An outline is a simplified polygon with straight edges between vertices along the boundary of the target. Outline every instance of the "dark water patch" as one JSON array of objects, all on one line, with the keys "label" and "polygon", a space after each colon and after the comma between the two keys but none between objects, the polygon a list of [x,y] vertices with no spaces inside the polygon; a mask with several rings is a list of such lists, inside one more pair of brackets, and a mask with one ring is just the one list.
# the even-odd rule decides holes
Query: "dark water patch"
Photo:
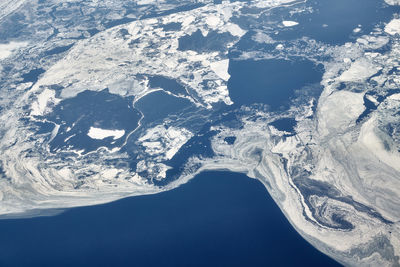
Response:
[{"label": "dark water patch", "polygon": [[[242,129],[243,127],[243,122],[242,122],[240,117],[242,116],[246,116],[247,115],[247,111],[242,112],[241,110],[237,110],[235,106],[233,105],[224,107],[217,115],[219,115],[218,116],[214,123],[214,125],[220,125],[228,128],[237,129]],[[252,109],[254,106],[253,104]]]},{"label": "dark water patch", "polygon": [[[79,150],[84,150],[85,153],[96,149],[102,146],[113,148],[121,145],[124,141],[126,135],[137,127],[142,114],[132,107],[132,98],[124,98],[118,95],[110,94],[107,89],[99,92],[91,91],[85,91],[80,93],[75,97],[64,100],[54,107],[53,111],[45,118],[61,126],[55,138],[50,143],[50,148],[52,152],[70,147]],[[110,137],[100,140],[90,138],[87,134],[92,126],[93,127],[110,130],[125,130],[124,136],[116,140]]]},{"label": "dark water patch", "polygon": [[62,214],[52,217],[0,221],[0,262],[2,266],[61,266],[241,266],[340,266],[336,262],[321,253],[304,240],[293,228],[271,198],[262,184],[241,174],[225,172],[207,172],[199,175],[188,183],[174,190],[154,195],[129,198],[103,205],[71,209]]},{"label": "dark water patch", "polygon": [[140,39],[133,39],[128,43],[128,47],[132,49],[133,48],[135,48],[135,44],[136,45],[140,43]]},{"label": "dark water patch", "polygon": [[[388,52],[392,49],[393,44],[393,40],[389,40],[389,42],[385,45],[377,49],[367,49],[364,51],[369,52],[374,52],[382,54],[384,54]],[[400,10],[399,11],[400,13]]]},{"label": "dark water patch", "polygon": [[294,127],[295,127],[297,123],[295,119],[293,118],[282,118],[269,123],[273,126],[280,131],[284,131],[292,133],[294,132]]},{"label": "dark water patch", "polygon": [[378,71],[378,72],[374,74],[370,77],[368,78],[367,83],[371,83],[373,80],[373,78],[378,77],[381,75],[382,75],[383,71],[381,70]]},{"label": "dark water patch", "polygon": [[[381,95],[366,93],[363,98],[364,102],[365,109],[363,113],[357,118],[356,123],[360,123],[374,111],[375,111],[380,104],[381,103],[388,97],[395,94],[400,93],[400,89],[389,90],[385,95]],[[375,98],[377,102],[377,104],[376,104],[370,100],[369,100],[367,96],[371,96]]]},{"label": "dark water patch", "polygon": [[37,127],[36,134],[41,134],[48,133],[52,131],[53,131],[54,127],[55,127],[54,123],[52,123],[44,121],[45,122],[35,122],[35,124]]},{"label": "dark water patch", "polygon": [[400,89],[393,89],[389,91],[388,91],[386,95],[385,94],[385,98],[386,98],[392,95],[400,93]]},{"label": "dark water patch", "polygon": [[69,44],[71,45],[57,47],[53,49],[46,51],[45,54],[46,56],[50,56],[51,55],[63,53],[69,50],[73,45],[74,44]]},{"label": "dark water patch", "polygon": [[65,87],[62,86],[57,84],[54,84],[46,86],[50,89],[55,91],[55,94],[56,98],[64,98],[61,96],[62,92],[62,91]]},{"label": "dark water patch", "polygon": [[87,32],[91,35],[89,36],[93,36],[101,31],[97,30],[99,29],[93,28],[91,29],[87,29]]},{"label": "dark water patch", "polygon": [[236,139],[236,137],[232,136],[228,137],[226,137],[225,136],[224,141],[230,145],[233,145],[235,143]]},{"label": "dark water patch", "polygon": [[276,37],[282,40],[290,40],[300,38],[306,36],[316,40],[331,44],[342,44],[346,42],[352,41],[353,30],[359,26],[357,25],[362,25],[363,32],[368,33],[372,31],[376,25],[382,22],[388,22],[391,18],[393,14],[400,11],[399,7],[388,6],[381,1],[369,0],[362,1],[356,0],[343,0],[331,1],[327,0],[319,1],[314,0],[308,2],[314,11],[310,14],[306,13],[302,14],[296,14],[285,19],[297,21],[299,25],[281,30]]},{"label": "dark water patch", "polygon": [[[212,158],[215,154],[211,145],[211,139],[219,132],[215,131],[210,131],[210,124],[204,125],[202,130],[201,130],[186,143],[181,147],[179,151],[175,154],[173,158],[166,163],[167,165],[173,167],[167,171],[167,178],[160,181],[156,181],[155,184],[163,186],[172,182],[180,177],[185,168],[189,158],[193,157],[208,158]],[[191,166],[191,171],[194,172],[198,170],[202,166],[198,165],[193,165],[195,166]]]},{"label": "dark water patch", "polygon": [[230,60],[229,71],[231,77],[228,83],[229,94],[234,103],[238,105],[249,105],[255,103],[261,103],[269,105],[273,110],[286,109],[291,99],[294,95],[295,91],[309,84],[320,82],[323,73],[321,68],[316,66],[310,61],[301,59],[291,60],[282,60],[273,59],[269,60],[250,60],[238,61]]},{"label": "dark water patch", "polygon": [[144,114],[143,123],[148,123],[157,121],[161,121],[170,115],[175,114],[181,114],[185,108],[189,108],[192,104],[189,100],[172,96],[160,90],[151,93],[143,97],[135,103],[135,107],[141,111]]},{"label": "dark water patch", "polygon": [[122,39],[127,40],[131,35],[127,29],[123,28],[119,30],[118,33],[118,34]]},{"label": "dark water patch", "polygon": [[162,25],[163,30],[166,31],[179,31],[181,29],[182,25],[181,23],[177,22],[174,22],[170,23]]},{"label": "dark water patch", "polygon": [[393,67],[388,73],[388,75],[392,75],[396,73],[397,73],[397,68]]},{"label": "dark water patch", "polygon": [[34,69],[25,74],[21,75],[22,78],[24,83],[29,82],[36,83],[39,78],[39,76],[45,72],[45,70],[41,68],[37,68],[39,69]]},{"label": "dark water patch", "polygon": [[5,178],[6,176],[6,174],[4,170],[2,162],[0,160],[0,176],[1,178]]},{"label": "dark water patch", "polygon": [[[215,154],[212,148],[211,141],[219,132],[218,130],[211,130],[211,127],[216,125],[236,129],[242,129],[243,124],[238,117],[242,113],[232,106],[224,106],[213,114],[211,116],[205,117],[207,122],[202,124],[199,130],[191,131],[196,133],[187,143],[182,146],[172,159],[166,162],[167,165],[173,167],[167,171],[167,178],[160,181],[154,182],[158,185],[165,185],[175,180],[181,176],[182,172],[186,171],[188,161],[191,157],[206,158],[211,158],[215,156]],[[196,171],[201,167],[200,163],[196,165],[190,165],[191,173]],[[226,138],[225,141],[232,144],[236,141],[236,137],[232,136]],[[188,122],[191,127],[194,123]]]},{"label": "dark water patch", "polygon": [[[250,51],[264,49],[268,49],[269,44],[261,44],[254,41],[253,38],[255,32],[250,30],[244,34],[234,46],[235,50],[244,51]],[[235,51],[230,51],[230,56],[231,58],[235,58]]]},{"label": "dark water patch", "polygon": [[164,76],[156,75],[154,76],[149,76],[149,83],[150,87],[155,88],[161,88],[172,93],[176,95],[184,95],[184,96],[188,95],[186,90],[184,86],[180,84],[174,79],[169,78]]},{"label": "dark water patch", "polygon": [[110,21],[104,23],[105,28],[110,28],[120,25],[129,23],[134,21],[137,19],[125,17],[123,18]]},{"label": "dark water patch", "polygon": [[228,32],[220,33],[216,31],[210,31],[205,37],[200,30],[198,30],[190,35],[186,35],[179,38],[179,45],[178,50],[183,51],[190,50],[195,51],[199,53],[210,51],[220,51],[226,49],[226,44],[237,39]]},{"label": "dark water patch", "polygon": [[342,90],[346,89],[346,83],[342,82],[341,82],[338,87],[337,89],[340,90]]},{"label": "dark water patch", "polygon": [[367,94],[365,94],[363,98],[364,104],[365,109],[363,113],[357,118],[356,123],[360,123],[362,121],[372,113],[373,111],[377,109],[377,105],[375,103],[368,99]]},{"label": "dark water patch", "polygon": [[344,215],[337,213],[333,213],[331,217],[331,220],[338,225],[340,225],[342,229],[352,229],[354,228],[353,225],[344,218]]},{"label": "dark water patch", "polygon": [[4,18],[0,25],[0,40],[8,40],[13,38],[17,38],[20,39],[22,35],[23,36],[28,33],[27,30],[28,25],[26,22],[26,18],[24,14],[17,12],[15,12],[11,14]]}]

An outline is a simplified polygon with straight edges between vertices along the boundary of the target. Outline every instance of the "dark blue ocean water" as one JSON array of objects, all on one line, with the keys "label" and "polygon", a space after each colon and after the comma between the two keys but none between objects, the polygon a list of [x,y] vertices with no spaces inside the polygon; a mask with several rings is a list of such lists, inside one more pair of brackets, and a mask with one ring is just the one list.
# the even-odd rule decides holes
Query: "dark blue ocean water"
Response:
[{"label": "dark blue ocean water", "polygon": [[242,60],[238,61],[232,60],[229,66],[229,73],[232,75],[228,82],[229,94],[233,102],[237,105],[250,105],[254,103],[261,103],[269,105],[273,111],[287,107],[294,95],[295,90],[301,89],[302,87],[320,82],[323,74],[321,67],[316,66],[310,61],[302,59],[284,60],[273,59],[271,60]]},{"label": "dark blue ocean water", "polygon": [[339,266],[335,262],[312,247],[293,229],[269,195],[262,184],[241,174],[222,172],[207,172],[199,175],[187,184],[174,190],[159,194],[128,198],[110,204],[72,209],[58,216],[15,220],[0,220],[0,266],[183,266]]},{"label": "dark blue ocean water", "polygon": [[[100,140],[90,138],[87,134],[89,130],[92,126],[104,129],[118,129],[126,131],[124,137],[138,126],[142,115],[139,111],[132,106],[132,102],[133,98],[124,98],[118,95],[112,94],[106,89],[99,92],[89,91],[85,91],[72,98],[64,100],[58,105],[54,109],[51,113],[46,116],[47,121],[56,123],[60,125],[58,133],[50,143],[50,150],[53,152],[68,147],[72,147],[78,150],[82,149],[86,152],[94,151],[102,146],[110,148],[120,146],[124,142],[124,138],[115,140],[111,137]],[[44,124],[40,130],[49,130],[48,124]]]},{"label": "dark blue ocean water", "polygon": [[383,22],[388,23],[392,18],[393,14],[399,11],[399,7],[386,5],[384,1],[368,0],[337,0],[333,1],[325,0],[312,0],[307,3],[315,11],[311,14],[303,13],[292,15],[288,14],[284,17],[278,9],[275,15],[299,22],[298,27],[289,28],[279,32],[276,37],[283,40],[288,40],[305,36],[310,37],[315,40],[331,44],[343,44],[346,42],[354,40],[356,36],[351,32],[360,25],[361,27],[361,33],[366,34],[370,33],[377,24]]}]

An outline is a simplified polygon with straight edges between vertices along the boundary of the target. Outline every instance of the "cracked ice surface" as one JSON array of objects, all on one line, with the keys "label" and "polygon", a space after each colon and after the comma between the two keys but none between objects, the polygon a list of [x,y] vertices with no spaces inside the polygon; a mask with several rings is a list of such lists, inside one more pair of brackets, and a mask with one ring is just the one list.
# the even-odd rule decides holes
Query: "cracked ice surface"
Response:
[{"label": "cracked ice surface", "polygon": [[[100,5],[90,1],[77,5],[77,1],[50,1],[45,3],[28,2],[29,8],[20,10],[28,22],[27,29],[34,28],[34,34],[28,35],[33,41],[17,41],[1,46],[4,63],[15,67],[15,74],[3,80],[0,119],[2,123],[0,146],[2,152],[0,170],[3,178],[0,182],[2,204],[0,210],[1,215],[24,213],[28,216],[38,210],[70,207],[102,203],[128,196],[155,193],[177,186],[185,181],[184,177],[165,187],[157,187],[149,181],[150,177],[143,177],[137,173],[145,167],[151,177],[164,178],[169,167],[165,163],[194,135],[193,130],[169,119],[164,119],[160,125],[142,124],[143,117],[139,119],[137,128],[126,130],[120,126],[100,126],[101,122],[90,125],[87,131],[82,133],[76,128],[79,123],[86,123],[80,116],[76,121],[67,122],[68,114],[59,117],[61,113],[70,101],[84,97],[86,92],[100,92],[96,96],[107,96],[103,103],[116,103],[120,97],[134,99],[127,109],[132,109],[138,101],[147,95],[160,90],[179,99],[186,99],[194,105],[187,120],[203,116],[218,103],[231,104],[226,84],[228,79],[228,50],[247,32],[232,21],[246,4],[239,2],[216,4],[205,2],[197,6],[188,6],[188,10],[142,19],[134,14],[150,14],[149,7],[160,13],[185,5],[191,1],[171,3],[156,1],[143,1],[137,4],[137,13],[125,14],[132,22],[108,28],[92,22],[104,21],[108,23],[122,18],[117,11],[109,13],[110,7],[120,6],[110,1],[100,3],[106,14],[102,18],[93,7]],[[179,49],[179,39],[184,36],[189,36],[200,29],[205,39],[210,32],[231,36],[218,51],[209,50],[200,52]],[[162,88],[151,88],[148,81],[155,75],[176,81],[185,90],[180,93],[168,92]],[[20,73],[27,73],[26,68],[36,71],[33,62],[37,62],[44,73],[39,76],[37,81],[21,83]],[[74,146],[78,135],[86,136],[97,142],[94,150],[86,151]],[[132,142],[140,154],[136,169],[129,168],[130,152],[123,148]],[[72,20],[68,29],[64,25],[69,13],[61,11],[59,16],[54,16],[53,12],[67,8],[72,14],[83,15],[81,24],[74,24],[78,20]],[[43,13],[36,10],[38,5],[49,12],[48,18],[55,21],[51,28],[46,21],[42,22]],[[263,9],[294,2],[293,1],[263,1]],[[51,131],[39,132],[38,124],[50,127]],[[27,65],[23,66],[20,60],[14,59],[26,56]],[[174,29],[168,29],[166,25],[180,25]],[[39,59],[35,56],[47,54],[49,55]],[[251,5],[257,6],[261,2],[255,1]],[[90,99],[86,99],[81,105],[87,104]],[[84,119],[91,119],[96,112],[91,115]],[[86,17],[91,17],[92,21],[86,21]]]}]

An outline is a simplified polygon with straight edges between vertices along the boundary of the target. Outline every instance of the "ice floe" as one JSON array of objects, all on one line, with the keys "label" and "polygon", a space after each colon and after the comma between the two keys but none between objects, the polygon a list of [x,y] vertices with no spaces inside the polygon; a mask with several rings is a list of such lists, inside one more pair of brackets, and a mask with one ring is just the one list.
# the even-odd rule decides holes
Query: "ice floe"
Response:
[{"label": "ice floe", "polygon": [[400,34],[400,19],[392,19],[385,27],[385,32],[389,33],[391,35]]},{"label": "ice floe", "polygon": [[228,81],[230,77],[229,73],[228,72],[229,63],[229,59],[225,59],[220,61],[211,63],[211,68],[219,77],[225,81]]},{"label": "ice floe", "polygon": [[125,135],[125,131],[123,130],[115,130],[103,129],[95,127],[90,127],[90,128],[87,134],[90,138],[97,139],[104,139],[109,137],[113,137],[114,141],[116,139],[118,139]]},{"label": "ice floe", "polygon": [[380,67],[376,66],[369,60],[365,58],[362,58],[358,60],[351,64],[350,68],[342,73],[340,77],[338,79],[343,82],[360,82],[370,77],[376,73],[380,70]]},{"label": "ice floe", "polygon": [[300,23],[293,21],[282,21],[282,24],[286,27],[292,27],[297,25]]},{"label": "ice floe", "polygon": [[194,135],[187,130],[183,128],[170,127],[162,125],[160,125],[153,128],[147,130],[145,134],[138,139],[141,145],[145,147],[147,153],[152,156],[156,156],[160,159],[171,159],[181,147],[184,144]]},{"label": "ice floe", "polygon": [[400,0],[384,0],[387,4],[392,5],[400,5]]}]

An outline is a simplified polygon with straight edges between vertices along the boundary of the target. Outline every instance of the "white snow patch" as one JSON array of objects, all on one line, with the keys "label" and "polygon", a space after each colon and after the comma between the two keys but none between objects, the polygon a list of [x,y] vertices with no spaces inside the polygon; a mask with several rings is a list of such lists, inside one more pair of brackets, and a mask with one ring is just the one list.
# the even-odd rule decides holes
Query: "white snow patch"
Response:
[{"label": "white snow patch", "polygon": [[28,45],[28,42],[11,42],[7,44],[0,44],[0,60],[4,59],[8,57],[14,53],[17,50]]},{"label": "white snow patch", "polygon": [[214,62],[210,64],[211,69],[222,79],[226,81],[228,81],[230,77],[230,75],[228,72],[229,63],[229,59],[225,59],[220,61]]},{"label": "white snow patch", "polygon": [[31,110],[31,116],[42,116],[50,111],[51,111],[51,106],[56,105],[60,100],[55,97],[55,90],[46,89],[38,96],[36,101],[32,103]]},{"label": "white snow patch", "polygon": [[125,130],[110,130],[93,127],[92,126],[89,130],[89,131],[87,134],[90,138],[95,139],[101,140],[106,138],[109,137],[113,137],[114,140],[121,138],[125,134]]},{"label": "white snow patch", "polygon": [[400,0],[385,0],[386,3],[390,5],[400,5]]},{"label": "white snow patch", "polygon": [[136,4],[141,5],[147,5],[152,4],[157,1],[153,0],[140,0],[136,2],[138,3]]},{"label": "white snow patch", "polygon": [[225,27],[226,30],[232,35],[237,37],[241,37],[247,32],[241,28],[237,25],[232,23],[228,23]]},{"label": "white snow patch", "polygon": [[318,108],[318,124],[319,131],[321,135],[335,134],[346,131],[354,123],[359,116],[363,112],[365,108],[363,104],[363,100],[364,94],[360,93],[355,93],[347,91],[338,91],[333,93],[326,98],[319,101],[321,101]]},{"label": "white snow patch", "polygon": [[278,4],[283,4],[281,5],[286,4],[293,3],[296,1],[294,0],[280,0],[278,1],[254,1],[256,2],[254,6],[258,8],[264,8],[271,7],[271,3],[275,3],[274,2]]},{"label": "white snow patch", "polygon": [[385,27],[385,32],[386,32],[391,35],[400,34],[400,19],[394,19],[388,23]]},{"label": "white snow patch", "polygon": [[388,165],[400,172],[399,160],[400,162],[400,153],[391,151],[385,148],[384,141],[379,135],[379,131],[376,125],[376,119],[377,118],[373,117],[363,124],[361,129],[359,137],[358,142],[363,144],[369,151],[371,153],[375,155],[379,160],[379,161],[383,162]]},{"label": "white snow patch", "polygon": [[388,99],[393,100],[400,100],[400,94],[394,94],[390,96],[389,95]]},{"label": "white snow patch", "polygon": [[358,82],[363,81],[376,73],[381,69],[375,65],[370,61],[368,59],[362,58],[353,63],[348,70],[344,71],[338,79],[339,81],[346,82]]},{"label": "white snow patch", "polygon": [[292,27],[297,25],[300,23],[293,21],[282,21],[282,24],[286,27]]},{"label": "white snow patch", "polygon": [[137,140],[141,143],[141,145],[145,147],[146,151],[149,155],[158,156],[159,159],[171,159],[178,151],[193,135],[191,132],[184,128],[171,127],[167,127],[163,125],[159,125],[150,129],[141,137]]},{"label": "white snow patch", "polygon": [[218,25],[221,21],[219,17],[215,16],[212,15],[212,16],[207,17],[206,21],[207,25],[211,26],[209,27],[214,27]]},{"label": "white snow patch", "polygon": [[370,95],[365,95],[365,96],[368,100],[372,102],[377,106],[379,105],[379,102],[378,101],[374,96]]},{"label": "white snow patch", "polygon": [[270,44],[275,43],[275,40],[272,38],[267,34],[263,32],[258,32],[251,38],[255,41],[259,43],[265,43]]},{"label": "white snow patch", "polygon": [[352,62],[350,58],[344,58],[343,61],[344,63],[348,63],[347,64]]}]

